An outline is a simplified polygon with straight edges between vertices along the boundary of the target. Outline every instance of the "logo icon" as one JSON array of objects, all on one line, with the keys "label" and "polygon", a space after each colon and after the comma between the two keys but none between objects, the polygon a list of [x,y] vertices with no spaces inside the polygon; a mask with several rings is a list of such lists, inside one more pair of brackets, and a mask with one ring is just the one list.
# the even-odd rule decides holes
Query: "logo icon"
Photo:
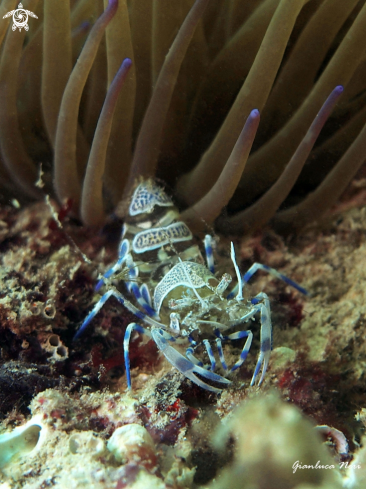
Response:
[{"label": "logo icon", "polygon": [[18,27],[20,32],[23,27],[27,32],[29,30],[28,21],[28,16],[35,17],[33,18],[38,18],[34,13],[28,10],[24,9],[22,3],[18,3],[18,9],[10,11],[3,16],[4,19],[9,17],[11,16],[13,17],[13,21],[12,30],[15,31]]}]

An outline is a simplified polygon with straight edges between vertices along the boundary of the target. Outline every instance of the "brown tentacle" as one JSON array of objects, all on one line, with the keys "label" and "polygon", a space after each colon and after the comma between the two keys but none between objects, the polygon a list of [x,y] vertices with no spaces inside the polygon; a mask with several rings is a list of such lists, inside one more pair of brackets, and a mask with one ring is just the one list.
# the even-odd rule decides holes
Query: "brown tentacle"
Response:
[{"label": "brown tentacle", "polygon": [[58,121],[55,148],[54,177],[54,183],[56,192],[59,199],[62,203],[66,199],[72,199],[74,213],[78,212],[81,193],[81,188],[76,161],[76,143],[78,124],[78,115],[80,100],[84,86],[97,52],[100,41],[108,24],[113,17],[117,9],[118,3],[116,0],[110,0],[109,6],[94,25],[90,33],[76,65],[71,74],[62,99]]}]

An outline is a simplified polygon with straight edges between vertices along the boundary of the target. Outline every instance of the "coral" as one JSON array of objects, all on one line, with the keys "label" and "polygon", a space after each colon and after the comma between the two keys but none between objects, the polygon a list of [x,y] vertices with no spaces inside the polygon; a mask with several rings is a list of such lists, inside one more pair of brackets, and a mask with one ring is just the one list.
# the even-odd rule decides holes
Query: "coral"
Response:
[{"label": "coral", "polygon": [[[138,402],[127,395],[113,394],[106,392],[93,393],[85,392],[79,396],[71,396],[56,390],[49,389],[39,394],[32,400],[31,409],[33,416],[28,423],[5,435],[0,435],[0,444],[27,432],[32,427],[37,425],[41,432],[42,442],[34,443],[26,457],[22,456],[16,460],[8,458],[3,463],[1,480],[12,480],[17,488],[24,475],[27,480],[26,487],[32,488],[50,482],[57,487],[83,487],[87,483],[96,488],[112,487],[140,487],[143,483],[150,487],[166,488],[161,471],[162,470],[173,487],[182,488],[186,487],[186,481],[192,481],[194,471],[181,462],[171,454],[167,454],[162,464],[161,443],[158,451],[148,431],[142,425]],[[176,456],[188,452],[177,444],[175,448]]]},{"label": "coral", "polygon": [[[248,388],[255,361],[255,354],[250,354],[229,388],[219,397],[194,386],[157,355],[154,345],[140,340],[131,342],[131,364],[134,390],[131,397],[124,393],[126,386],[123,364],[122,345],[125,328],[131,319],[121,306],[110,302],[105,308],[95,329],[78,345],[71,340],[93,301],[92,285],[99,267],[104,270],[104,263],[113,261],[113,243],[106,243],[103,236],[88,235],[65,217],[63,230],[55,229],[52,214],[44,203],[19,210],[3,209],[3,221],[7,223],[2,236],[2,282],[7,294],[2,297],[3,318],[2,323],[1,409],[8,429],[23,422],[29,403],[34,417],[42,413],[42,420],[55,432],[67,433],[74,441],[64,443],[79,455],[89,443],[99,449],[119,427],[133,423],[146,428],[155,443],[159,470],[168,480],[189,480],[196,484],[206,484],[232,459],[233,445],[223,455],[210,445],[211,434],[238,404],[256,395],[256,388]],[[260,392],[265,393],[274,386],[286,401],[297,406],[318,425],[328,425],[344,433],[353,455],[363,431],[353,412],[355,406],[366,406],[366,400],[362,386],[364,375],[363,363],[364,337],[362,333],[364,296],[362,263],[364,259],[364,209],[350,209],[323,224],[323,228],[312,228],[287,245],[273,233],[256,236],[238,246],[237,257],[243,269],[254,260],[265,262],[302,283],[311,293],[310,299],[294,294],[285,285],[261,273],[248,287],[251,296],[264,289],[272,299],[274,347],[266,379]],[[228,242],[222,238],[217,247],[219,273],[231,269]],[[57,359],[42,346],[51,344],[56,349],[61,345],[68,349],[68,356]],[[240,352],[240,345],[230,344],[226,352],[228,361],[235,360]],[[82,259],[80,249],[94,261],[91,265]],[[93,432],[97,438],[83,438],[83,432]],[[253,326],[254,341],[258,341],[258,328]],[[28,292],[42,294],[27,300]]]},{"label": "coral", "polygon": [[114,456],[117,461],[122,464],[130,463],[144,467],[151,472],[155,468],[157,463],[154,443],[148,431],[142,426],[132,423],[116,429],[108,441],[107,448]]},{"label": "coral", "polygon": [[55,362],[60,361],[66,359],[68,356],[68,348],[63,345],[58,335],[52,334],[48,334],[41,345],[41,348],[45,350],[46,352],[51,354],[48,361]]},{"label": "coral", "polygon": [[[28,439],[28,454],[18,452],[18,458],[10,458],[3,462],[0,474],[0,482],[10,483],[13,488],[23,487],[30,489],[45,486],[79,488],[87,486],[99,489],[110,487],[122,488],[127,487],[138,488],[144,486],[166,489],[172,487],[179,489],[202,487],[218,472],[218,477],[204,488],[215,489],[225,488],[274,487],[295,488],[299,487],[328,488],[352,487],[361,489],[364,476],[364,448],[359,451],[352,462],[342,462],[333,457],[321,440],[313,425],[293,406],[280,400],[278,394],[250,395],[243,404],[225,416],[222,423],[217,424],[209,411],[197,422],[194,430],[183,429],[179,438],[173,447],[166,447],[163,441],[154,444],[148,430],[141,425],[141,419],[134,422],[130,415],[137,406],[125,409],[128,395],[112,396],[108,393],[88,394],[72,399],[54,390],[48,390],[35,398],[31,407],[33,416],[28,423],[7,434],[0,435],[0,443],[27,434],[27,430],[37,427],[37,438]],[[114,417],[118,410],[119,423],[127,423],[120,427],[113,426],[111,434],[106,431],[92,431],[87,429],[87,424],[73,410],[78,409],[86,417],[90,415],[90,407],[109,403],[109,413]],[[69,407],[69,411],[65,417],[56,417],[53,412],[56,405]],[[207,447],[203,450],[202,437],[207,437]],[[196,477],[193,465],[197,465],[200,475]],[[114,404],[110,404],[113,396]]]},{"label": "coral", "polygon": [[[264,397],[260,396],[247,402],[242,408],[235,411],[227,424],[222,427],[215,436],[217,446],[224,450],[230,433],[235,437],[236,445],[235,459],[232,465],[223,471],[218,481],[211,485],[210,489],[222,489],[273,487],[290,488],[302,487],[306,484],[314,488],[341,487],[338,468],[326,450],[321,444],[318,436],[309,422],[302,417],[300,412],[289,404],[284,404],[276,395],[270,394]],[[322,465],[320,469],[296,469],[296,463],[302,466],[311,466]]]},{"label": "coral", "polygon": [[[74,351],[70,356],[70,337],[72,326],[78,324],[92,299],[92,275],[96,271],[87,264],[82,255],[67,233],[58,228],[47,205],[39,203],[33,206],[19,210],[6,207],[1,210],[1,219],[3,224],[0,245],[2,249],[0,276],[0,320],[1,338],[0,397],[2,414],[10,411],[16,406],[25,410],[32,397],[40,391],[65,382],[72,386],[98,382],[97,377],[98,368],[77,356]],[[87,251],[95,257],[100,251],[103,240],[97,237],[90,240]],[[93,240],[97,247],[91,252]],[[77,241],[77,229],[74,236]]]},{"label": "coral", "polygon": [[[260,390],[248,387],[256,361],[255,348],[233,379],[233,385],[218,396],[193,385],[159,357],[153,344],[139,340],[131,342],[131,369],[133,388],[131,395],[127,393],[122,351],[124,330],[131,319],[121,305],[111,302],[101,312],[100,320],[81,343],[72,342],[73,335],[95,299],[93,289],[98,270],[105,270],[106,263],[113,262],[113,242],[106,241],[105,236],[86,232],[65,216],[62,230],[58,228],[47,205],[38,203],[22,209],[2,208],[2,219],[6,224],[1,239],[2,253],[2,308],[1,407],[4,428],[8,430],[22,424],[30,406],[33,416],[40,415],[51,436],[48,448],[35,464],[33,457],[15,463],[14,479],[35,486],[57,477],[57,468],[47,467],[46,460],[58,453],[68,453],[65,467],[73,468],[75,480],[85,477],[98,487],[95,477],[76,470],[78,462],[90,448],[90,467],[97,473],[108,473],[106,480],[122,486],[146,477],[154,483],[185,487],[208,484],[237,456],[233,439],[223,453],[211,445],[211,435],[223,422],[227,423],[236,406],[275,388],[288,405],[294,405],[317,425],[326,425],[344,434],[350,448],[349,463],[356,457],[363,430],[362,418],[366,399],[363,387],[364,373],[363,362],[365,345],[362,331],[364,303],[363,268],[358,265],[364,261],[364,209],[349,209],[300,235],[296,240],[285,242],[272,232],[255,236],[237,245],[237,258],[243,270],[253,261],[264,262],[299,281],[312,293],[308,299],[289,291],[286,285],[260,272],[247,287],[249,297],[264,289],[272,299],[274,346],[267,375]],[[147,430],[155,445],[156,471],[151,475],[141,463],[141,473],[132,462],[118,467],[107,447],[110,438],[117,429],[130,424],[137,424]],[[231,269],[228,241],[222,237],[217,248],[219,273]],[[227,361],[236,360],[242,347],[234,343],[226,346]],[[57,359],[44,345],[68,348],[68,356]],[[335,464],[342,460],[331,437],[327,441]],[[258,342],[258,327],[253,324],[254,342]],[[81,252],[93,259],[89,264]],[[359,418],[353,417],[359,406]]]},{"label": "coral", "polygon": [[350,465],[347,475],[345,479],[344,487],[354,489],[361,489],[365,484],[366,480],[365,459],[366,455],[365,442],[365,437],[362,440],[362,447],[357,453]]},{"label": "coral", "polygon": [[24,425],[17,428],[10,433],[5,433],[0,436],[0,469],[6,465],[12,463],[20,457],[24,457],[28,453],[39,448],[45,436],[44,429],[40,416],[32,418]]}]

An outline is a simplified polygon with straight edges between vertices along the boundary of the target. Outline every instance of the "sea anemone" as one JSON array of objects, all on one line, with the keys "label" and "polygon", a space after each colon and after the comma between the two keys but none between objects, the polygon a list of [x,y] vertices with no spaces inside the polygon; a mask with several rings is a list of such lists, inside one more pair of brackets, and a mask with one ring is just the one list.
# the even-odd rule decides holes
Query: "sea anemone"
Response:
[{"label": "sea anemone", "polygon": [[[0,64],[0,179],[2,190],[36,200],[46,193],[55,195],[60,203],[71,202],[73,214],[89,226],[102,226],[109,212],[123,215],[124,201],[139,178],[158,177],[170,186],[183,211],[183,217],[197,232],[206,224],[216,223],[218,230],[233,234],[248,234],[270,222],[278,230],[286,232],[300,228],[323,214],[336,202],[364,161],[366,152],[365,41],[366,9],[365,0],[255,0],[248,2],[237,0],[104,0],[49,0],[45,1],[27,0],[23,8],[35,12],[39,19],[29,18],[29,31],[7,29],[12,17],[1,20],[0,28],[1,57]],[[17,0],[4,0],[1,5],[0,16],[16,8]],[[313,150],[317,136],[325,123],[325,127]]]}]

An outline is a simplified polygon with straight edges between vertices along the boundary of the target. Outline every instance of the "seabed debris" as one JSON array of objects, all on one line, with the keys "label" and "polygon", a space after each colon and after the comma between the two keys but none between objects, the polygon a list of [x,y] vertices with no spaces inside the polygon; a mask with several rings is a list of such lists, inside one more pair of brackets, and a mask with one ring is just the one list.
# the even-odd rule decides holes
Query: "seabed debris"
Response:
[{"label": "seabed debris", "polygon": [[[23,209],[3,207],[1,211],[1,296],[0,301],[1,335],[0,401],[2,417],[0,445],[4,447],[9,439],[24,436],[24,441],[14,444],[8,456],[2,449],[0,488],[87,487],[229,488],[244,487],[275,487],[266,481],[276,480],[277,487],[296,487],[303,483],[316,487],[364,487],[366,468],[363,434],[366,426],[366,394],[364,389],[366,345],[363,329],[366,311],[365,289],[366,267],[365,208],[349,209],[306,231],[287,243],[270,231],[241,242],[237,252],[242,265],[258,260],[297,280],[311,292],[310,298],[303,297],[281,283],[264,274],[252,282],[250,294],[265,289],[273,302],[274,347],[268,372],[261,388],[248,387],[257,355],[251,354],[230,387],[219,396],[199,388],[186,379],[158,354],[152,342],[133,341],[130,353],[134,389],[128,393],[124,371],[122,350],[123,332],[132,317],[116,301],[107,305],[83,342],[73,343],[71,338],[96,298],[92,288],[97,277],[113,260],[117,242],[100,235],[89,234],[66,220],[63,230],[57,227],[47,204],[39,203]],[[231,266],[227,243],[223,238],[217,247],[224,267]],[[330,432],[337,429],[349,443],[349,453],[340,453],[338,440]],[[317,465],[334,465],[334,469],[298,469],[294,474],[292,466],[297,460],[300,466]],[[316,425],[329,426],[329,436],[317,434]],[[82,252],[89,257],[90,263],[83,260]],[[234,358],[239,347],[232,346]]]}]

